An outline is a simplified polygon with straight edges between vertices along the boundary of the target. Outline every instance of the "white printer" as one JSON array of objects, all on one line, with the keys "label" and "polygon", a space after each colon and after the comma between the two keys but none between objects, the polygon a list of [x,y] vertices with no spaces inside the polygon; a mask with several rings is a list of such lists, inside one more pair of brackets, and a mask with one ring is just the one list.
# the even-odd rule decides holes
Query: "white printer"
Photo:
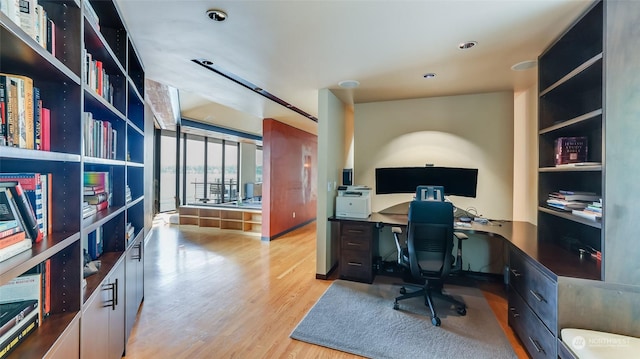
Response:
[{"label": "white printer", "polygon": [[338,195],[336,198],[336,217],[368,218],[371,213],[371,188],[364,186],[352,185],[354,186],[338,186]]}]

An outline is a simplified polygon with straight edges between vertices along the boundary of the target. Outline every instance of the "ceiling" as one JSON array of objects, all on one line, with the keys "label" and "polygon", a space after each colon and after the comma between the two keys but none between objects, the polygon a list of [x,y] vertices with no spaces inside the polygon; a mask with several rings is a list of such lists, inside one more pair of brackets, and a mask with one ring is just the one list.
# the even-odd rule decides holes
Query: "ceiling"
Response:
[{"label": "ceiling", "polygon": [[[536,68],[514,72],[510,66],[526,60],[533,60],[591,4],[592,0],[445,0],[381,1],[337,0],[330,1],[286,0],[183,1],[173,0],[116,0],[141,58],[149,79],[179,90],[180,105],[183,117],[261,136],[263,118],[273,118],[311,133],[317,134],[317,123],[238,84],[195,63],[192,59],[208,59],[217,67],[250,82],[311,115],[318,117],[318,89],[329,88],[347,104],[522,89],[536,82]],[[213,22],[206,14],[207,9],[221,9],[229,15],[225,22]],[[344,80],[357,80],[361,85],[355,89],[342,89],[337,84]],[[467,50],[459,50],[458,43],[476,40],[477,46]],[[424,79],[425,73],[436,73],[436,78]]]}]

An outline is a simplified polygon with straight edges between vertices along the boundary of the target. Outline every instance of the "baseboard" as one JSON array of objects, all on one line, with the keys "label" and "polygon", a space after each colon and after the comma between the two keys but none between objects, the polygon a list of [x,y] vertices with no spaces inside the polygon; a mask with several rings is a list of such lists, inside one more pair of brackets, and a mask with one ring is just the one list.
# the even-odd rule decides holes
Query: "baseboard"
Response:
[{"label": "baseboard", "polygon": [[261,236],[261,240],[264,241],[270,241],[275,239],[302,227],[310,223],[314,222],[317,218],[313,218],[309,220],[296,225],[290,228],[275,235],[269,237],[263,236]]},{"label": "baseboard", "polygon": [[327,280],[331,278],[338,266],[338,265],[337,261],[329,271],[328,273],[323,275],[323,274],[316,273],[316,279]]}]

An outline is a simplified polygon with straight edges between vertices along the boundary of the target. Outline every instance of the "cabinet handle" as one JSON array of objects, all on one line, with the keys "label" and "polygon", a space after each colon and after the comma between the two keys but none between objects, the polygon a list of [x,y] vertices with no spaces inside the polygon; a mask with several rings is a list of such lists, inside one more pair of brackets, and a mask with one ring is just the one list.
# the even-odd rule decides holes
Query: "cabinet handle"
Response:
[{"label": "cabinet handle", "polygon": [[118,286],[119,286],[118,282],[118,278],[115,279],[114,288],[114,305],[112,306],[112,310],[115,310],[115,306],[118,305]]},{"label": "cabinet handle", "polygon": [[104,307],[111,307],[113,311],[114,309],[115,311],[116,299],[116,295],[117,291],[115,289],[115,283],[105,284],[103,290],[106,290],[111,291],[111,299],[105,301],[105,305],[102,306]]},{"label": "cabinet handle", "polygon": [[361,234],[365,232],[362,230],[355,230],[349,229],[351,230],[347,230],[347,232],[352,233]]},{"label": "cabinet handle", "polygon": [[537,300],[540,302],[546,302],[545,298],[538,293],[532,290],[529,290],[529,291],[535,298]]},{"label": "cabinet handle", "polygon": [[528,338],[534,347],[537,352],[540,353],[540,352],[545,353],[543,349],[538,343],[538,342],[529,336]]},{"label": "cabinet handle", "polygon": [[510,269],[510,271],[514,276],[514,277],[518,278],[516,277],[521,277],[522,275],[518,270],[514,269]]},{"label": "cabinet handle", "polygon": [[361,267],[362,265],[362,263],[352,262],[348,262],[348,265],[353,266],[357,266]]},{"label": "cabinet handle", "polygon": [[360,246],[360,243],[351,242],[347,242],[347,245],[350,246]]},{"label": "cabinet handle", "polygon": [[521,315],[516,311],[516,308],[514,307],[510,307],[510,311],[512,312],[512,316],[513,318],[517,318]]},{"label": "cabinet handle", "polygon": [[137,255],[132,256],[132,259],[136,260],[140,262],[142,257],[142,248],[141,243],[137,243],[139,244],[134,245],[134,249],[137,249]]}]

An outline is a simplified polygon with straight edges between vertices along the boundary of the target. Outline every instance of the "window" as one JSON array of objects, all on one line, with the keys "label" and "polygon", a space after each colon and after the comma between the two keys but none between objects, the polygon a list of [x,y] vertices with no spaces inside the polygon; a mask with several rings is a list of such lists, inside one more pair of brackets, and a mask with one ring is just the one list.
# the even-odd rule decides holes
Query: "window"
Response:
[{"label": "window", "polygon": [[225,187],[223,202],[225,202],[237,200],[238,188],[238,166],[239,156],[238,158],[239,150],[238,152],[239,145],[235,142],[224,141],[224,176],[223,176]]},{"label": "window", "polygon": [[160,138],[160,173],[159,184],[160,188],[159,199],[159,211],[162,212],[171,211],[176,209],[175,195],[176,187],[176,136],[175,132],[162,131]]},{"label": "window", "polygon": [[263,180],[262,172],[263,170],[263,154],[262,147],[257,146],[256,149],[256,160],[255,158],[256,163],[256,167],[255,182],[260,184]]},{"label": "window", "polygon": [[190,204],[196,204],[205,199],[205,185],[204,181],[205,167],[204,154],[205,152],[204,137],[187,134],[186,139],[186,156],[185,187],[185,203]]},{"label": "window", "polygon": [[220,140],[208,138],[207,147],[207,184],[208,192],[207,197],[210,203],[221,203],[223,199],[222,196],[222,174],[223,170],[222,155],[222,141]]}]

